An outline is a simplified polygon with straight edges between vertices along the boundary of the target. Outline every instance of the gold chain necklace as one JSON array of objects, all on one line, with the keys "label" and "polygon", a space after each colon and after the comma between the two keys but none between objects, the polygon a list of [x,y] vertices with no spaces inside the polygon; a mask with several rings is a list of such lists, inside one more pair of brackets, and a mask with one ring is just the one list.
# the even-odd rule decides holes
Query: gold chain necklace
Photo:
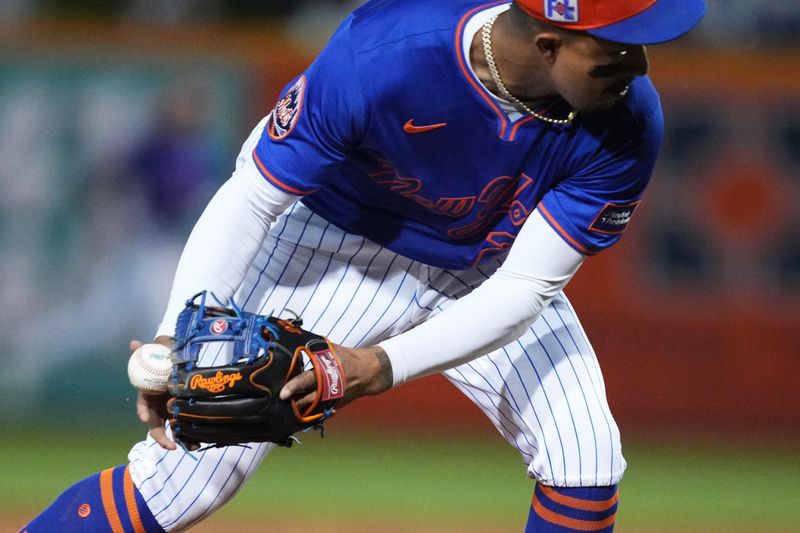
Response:
[{"label": "gold chain necklace", "polygon": [[529,114],[538,119],[545,122],[558,125],[562,125],[571,123],[577,114],[573,109],[565,119],[555,119],[540,114],[534,111],[522,101],[509,92],[502,81],[493,56],[491,40],[491,33],[493,25],[499,15],[495,15],[485,23],[482,28],[482,36],[483,49],[491,76],[494,83],[504,98],[518,105]]}]

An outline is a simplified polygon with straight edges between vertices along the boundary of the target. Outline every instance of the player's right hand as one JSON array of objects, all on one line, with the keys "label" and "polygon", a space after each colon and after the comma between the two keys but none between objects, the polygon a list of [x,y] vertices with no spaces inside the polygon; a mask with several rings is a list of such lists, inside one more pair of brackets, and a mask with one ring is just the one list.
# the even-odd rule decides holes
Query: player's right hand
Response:
[{"label": "player's right hand", "polygon": [[[340,345],[330,344],[334,349],[342,367],[346,384],[344,397],[338,404],[339,408],[362,396],[380,394],[391,388],[393,381],[392,367],[387,355],[381,347],[375,346],[364,348],[348,348]],[[301,410],[306,408],[314,402],[317,386],[316,372],[312,369],[301,373],[286,383],[280,391],[280,399],[285,400],[294,399]]]},{"label": "player's right hand", "polygon": [[[169,450],[173,450],[178,449],[176,445],[168,435],[166,429],[166,421],[168,417],[167,413],[166,404],[170,397],[169,393],[158,394],[154,394],[139,392],[137,397],[136,408],[138,418],[149,427],[149,433],[158,444],[163,448]],[[139,348],[143,343],[137,339],[130,342],[130,348],[132,352]],[[169,340],[160,338],[155,341],[169,346]]]}]

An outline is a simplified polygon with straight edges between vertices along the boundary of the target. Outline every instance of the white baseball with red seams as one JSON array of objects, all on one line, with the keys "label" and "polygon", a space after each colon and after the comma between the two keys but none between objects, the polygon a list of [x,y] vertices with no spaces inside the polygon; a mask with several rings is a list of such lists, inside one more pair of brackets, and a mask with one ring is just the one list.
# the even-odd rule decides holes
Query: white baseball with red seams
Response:
[{"label": "white baseball with red seams", "polygon": [[161,344],[152,343],[143,345],[133,352],[128,363],[128,373],[129,379],[134,388],[143,392],[152,392],[156,393],[166,391],[172,370],[171,349]]}]

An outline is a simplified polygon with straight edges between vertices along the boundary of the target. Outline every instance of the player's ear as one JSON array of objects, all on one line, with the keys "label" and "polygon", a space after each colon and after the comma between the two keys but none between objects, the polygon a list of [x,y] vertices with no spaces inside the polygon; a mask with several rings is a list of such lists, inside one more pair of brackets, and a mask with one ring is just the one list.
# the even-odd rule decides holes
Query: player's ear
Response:
[{"label": "player's ear", "polygon": [[550,66],[554,63],[559,51],[564,44],[562,36],[556,32],[540,32],[534,37],[534,42],[542,56]]}]

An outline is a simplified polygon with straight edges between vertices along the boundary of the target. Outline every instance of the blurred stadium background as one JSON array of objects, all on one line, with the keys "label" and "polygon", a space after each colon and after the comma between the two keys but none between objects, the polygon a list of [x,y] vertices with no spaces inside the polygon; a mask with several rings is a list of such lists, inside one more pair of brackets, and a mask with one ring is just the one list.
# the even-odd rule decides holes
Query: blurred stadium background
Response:
[{"label": "blurred stadium background", "polygon": [[[144,434],[133,413],[134,394],[125,376],[128,339],[151,336],[159,320],[183,240],[211,193],[230,173],[239,146],[254,124],[270,109],[280,88],[306,65],[357,1],[203,0],[0,0],[0,307],[3,311],[0,347],[0,531],[12,531],[77,478],[124,461],[130,442]],[[598,352],[629,460],[618,532],[800,532],[800,11],[795,3],[760,0],[710,0],[707,19],[687,40],[651,50],[652,76],[661,90],[666,117],[666,140],[653,183],[625,238],[615,249],[589,261],[567,290]],[[521,531],[532,487],[517,456],[459,393],[435,377],[351,406],[330,423],[326,441],[307,435],[303,448],[276,452],[237,499],[202,528],[207,531]]]}]

